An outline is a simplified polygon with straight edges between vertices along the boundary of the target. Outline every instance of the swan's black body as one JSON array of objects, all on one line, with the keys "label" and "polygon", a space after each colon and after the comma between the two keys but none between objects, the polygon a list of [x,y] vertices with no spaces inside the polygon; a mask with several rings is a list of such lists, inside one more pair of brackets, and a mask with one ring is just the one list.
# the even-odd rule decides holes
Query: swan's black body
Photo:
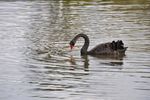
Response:
[{"label": "swan's black body", "polygon": [[75,36],[70,42],[71,49],[75,44],[76,42],[79,37],[83,37],[85,41],[83,47],[81,49],[81,55],[124,55],[127,48],[128,47],[124,47],[124,42],[123,44],[122,40],[118,40],[117,42],[113,41],[112,42],[104,43],[98,45],[89,51],[87,51],[87,50],[89,46],[89,39],[87,35],[83,34],[79,34]]}]

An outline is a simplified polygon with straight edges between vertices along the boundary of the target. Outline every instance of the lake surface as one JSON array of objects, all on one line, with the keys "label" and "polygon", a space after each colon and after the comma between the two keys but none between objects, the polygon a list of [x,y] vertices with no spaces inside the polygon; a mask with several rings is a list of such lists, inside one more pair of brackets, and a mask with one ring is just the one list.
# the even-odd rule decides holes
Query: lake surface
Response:
[{"label": "lake surface", "polygon": [[[30,0],[1,0],[0,3],[0,100],[150,100],[150,0]],[[100,43],[116,40],[123,40],[128,49],[125,57],[119,58],[104,57],[80,56],[80,49],[84,43],[83,39],[79,39],[75,47],[71,52],[69,45],[70,40],[78,33],[83,33],[88,35],[90,39],[90,45],[89,49]]]}]

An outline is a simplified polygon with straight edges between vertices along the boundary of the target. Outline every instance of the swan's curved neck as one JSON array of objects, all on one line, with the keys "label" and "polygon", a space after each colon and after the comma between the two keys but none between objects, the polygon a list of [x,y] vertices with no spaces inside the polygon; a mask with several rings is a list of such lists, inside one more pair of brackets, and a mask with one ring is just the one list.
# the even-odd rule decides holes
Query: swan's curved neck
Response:
[{"label": "swan's curved neck", "polygon": [[84,55],[88,53],[87,48],[88,50],[89,44],[89,39],[87,35],[83,34],[79,34],[74,38],[75,42],[76,42],[76,41],[79,37],[83,37],[85,41],[84,44],[81,49],[81,55]]}]

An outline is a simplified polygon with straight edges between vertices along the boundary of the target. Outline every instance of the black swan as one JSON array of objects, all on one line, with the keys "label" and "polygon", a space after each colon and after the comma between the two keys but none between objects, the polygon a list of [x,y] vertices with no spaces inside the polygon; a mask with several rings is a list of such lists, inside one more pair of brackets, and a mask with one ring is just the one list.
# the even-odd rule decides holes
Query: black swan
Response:
[{"label": "black swan", "polygon": [[123,44],[122,40],[118,40],[117,42],[114,41],[100,44],[95,47],[89,51],[87,51],[87,50],[89,46],[89,41],[90,43],[88,36],[84,34],[80,34],[76,35],[70,42],[70,44],[71,50],[73,48],[78,38],[80,37],[84,38],[85,41],[83,47],[81,49],[81,55],[125,55],[125,51],[127,50],[127,47],[124,47],[124,42]]}]

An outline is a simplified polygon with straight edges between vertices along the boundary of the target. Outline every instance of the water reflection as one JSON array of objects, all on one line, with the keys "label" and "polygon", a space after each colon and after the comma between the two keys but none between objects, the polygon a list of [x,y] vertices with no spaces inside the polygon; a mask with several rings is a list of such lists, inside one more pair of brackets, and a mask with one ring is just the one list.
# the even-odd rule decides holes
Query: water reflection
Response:
[{"label": "water reflection", "polygon": [[[97,59],[98,60],[100,60],[100,62],[99,66],[103,65],[106,66],[104,65],[109,66],[114,66],[114,68],[122,70],[120,69],[123,69],[123,57],[126,57],[124,56],[116,56],[118,57],[111,56],[105,57],[107,56],[90,56],[90,58],[93,57]],[[80,67],[84,67],[79,69],[83,69],[85,71],[89,71],[89,66],[91,66],[89,62],[89,56],[88,55],[84,55],[83,57],[82,55],[80,59],[76,57],[72,56],[71,55],[69,60],[65,60],[68,61],[69,61],[71,65],[73,71],[74,70],[79,68],[75,68],[80,64],[79,62],[81,61],[81,65],[83,65]]]},{"label": "water reflection", "polygon": [[84,59],[84,65],[85,71],[88,71],[89,65],[89,60],[87,55],[82,56],[82,59]]},{"label": "water reflection", "polygon": [[[89,65],[89,60],[87,55],[83,55],[85,56],[81,56],[81,60],[83,64],[83,66],[84,68],[83,67],[84,71],[88,71]],[[76,62],[77,62],[75,57],[71,56],[69,61],[71,65],[78,65]],[[74,67],[76,66],[72,66]],[[73,68],[75,69],[77,68]]]}]

